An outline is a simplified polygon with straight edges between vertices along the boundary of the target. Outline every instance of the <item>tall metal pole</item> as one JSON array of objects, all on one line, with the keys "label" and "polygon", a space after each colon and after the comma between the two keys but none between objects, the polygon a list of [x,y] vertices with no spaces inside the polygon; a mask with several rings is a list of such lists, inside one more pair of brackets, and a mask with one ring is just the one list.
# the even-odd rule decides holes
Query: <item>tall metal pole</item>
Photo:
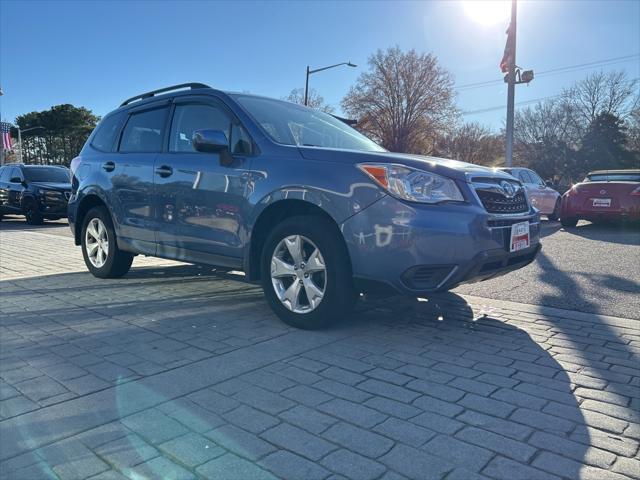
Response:
[{"label": "tall metal pole", "polygon": [[18,126],[18,141],[20,146],[19,151],[19,163],[22,163],[23,161],[23,146],[21,136],[21,130]]},{"label": "tall metal pole", "polygon": [[310,71],[310,67],[308,66],[307,65],[306,74],[305,90],[304,95],[304,105],[307,106],[308,104],[308,87]]},{"label": "tall metal pole", "polygon": [[512,54],[510,63],[508,67],[508,79],[506,133],[506,145],[505,162],[507,167],[511,167],[513,158],[514,113],[516,76],[515,78],[516,56],[516,36],[517,0],[512,0],[511,13],[510,33],[509,38],[511,41],[511,50]]},{"label": "tall metal pole", "polygon": [[[4,149],[4,145],[3,142],[1,146],[0,144],[0,166],[3,165],[4,165],[5,156]],[[4,95],[4,93],[2,89],[0,87],[0,97]],[[0,107],[0,122],[2,119],[2,114],[1,116],[2,111]]]}]

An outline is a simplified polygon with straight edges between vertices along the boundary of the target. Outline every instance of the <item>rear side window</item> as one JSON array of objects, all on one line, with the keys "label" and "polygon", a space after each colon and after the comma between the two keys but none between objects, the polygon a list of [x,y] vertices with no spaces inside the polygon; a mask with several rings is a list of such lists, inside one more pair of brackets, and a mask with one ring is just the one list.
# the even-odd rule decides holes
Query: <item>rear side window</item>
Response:
[{"label": "rear side window", "polygon": [[96,128],[96,132],[92,138],[91,145],[98,150],[105,152],[112,152],[116,138],[120,130],[124,116],[124,114],[116,114],[105,117]]},{"label": "rear side window", "polygon": [[160,152],[162,149],[162,141],[164,133],[165,122],[168,109],[165,107],[132,114],[129,118],[122,135],[119,152]]}]

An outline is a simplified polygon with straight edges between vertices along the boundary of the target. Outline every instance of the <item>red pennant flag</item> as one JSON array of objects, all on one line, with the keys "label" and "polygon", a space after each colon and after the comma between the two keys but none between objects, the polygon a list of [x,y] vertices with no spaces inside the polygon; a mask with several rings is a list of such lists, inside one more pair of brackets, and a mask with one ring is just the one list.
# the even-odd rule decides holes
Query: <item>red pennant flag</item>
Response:
[{"label": "red pennant flag", "polygon": [[510,25],[506,32],[507,36],[507,39],[504,51],[503,56],[500,63],[500,68],[503,73],[508,73],[509,67],[514,61],[514,48],[513,43],[514,38],[513,31],[511,24]]}]

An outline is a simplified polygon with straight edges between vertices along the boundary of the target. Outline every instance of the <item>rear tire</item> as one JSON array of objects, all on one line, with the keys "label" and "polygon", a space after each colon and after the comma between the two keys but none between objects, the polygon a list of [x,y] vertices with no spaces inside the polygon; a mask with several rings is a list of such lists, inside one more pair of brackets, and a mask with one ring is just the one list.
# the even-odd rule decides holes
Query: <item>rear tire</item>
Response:
[{"label": "rear tire", "polygon": [[38,211],[38,207],[34,199],[30,198],[24,199],[23,208],[23,214],[25,217],[27,223],[31,225],[43,225],[43,218],[42,214]]},{"label": "rear tire", "polygon": [[573,228],[577,226],[578,220],[576,217],[562,217],[560,221],[561,221],[561,225],[566,228]]},{"label": "rear tire", "polygon": [[117,278],[126,274],[130,269],[133,259],[133,255],[118,248],[117,239],[111,218],[105,207],[93,207],[86,215],[83,221],[81,233],[81,243],[84,260],[88,270],[97,278]]},{"label": "rear tire", "polygon": [[[348,253],[337,229],[330,221],[318,216],[296,216],[285,220],[276,226],[269,235],[264,245],[261,257],[262,286],[267,300],[271,308],[282,321],[294,327],[304,329],[318,329],[326,327],[348,315],[354,305],[356,298]],[[289,267],[282,275],[275,268],[277,263]],[[291,249],[300,252],[297,261],[291,254]],[[295,241],[299,241],[300,248],[293,246]]]}]

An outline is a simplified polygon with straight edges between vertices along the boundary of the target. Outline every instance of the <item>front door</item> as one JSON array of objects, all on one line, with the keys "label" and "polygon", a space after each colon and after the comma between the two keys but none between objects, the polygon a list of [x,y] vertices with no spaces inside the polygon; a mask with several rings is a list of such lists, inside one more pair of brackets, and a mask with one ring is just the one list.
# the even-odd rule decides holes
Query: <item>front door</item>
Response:
[{"label": "front door", "polygon": [[10,172],[10,179],[8,185],[8,204],[11,209],[19,213],[22,209],[22,198],[25,188],[23,183],[24,181],[24,177],[20,169],[16,167],[13,167]]},{"label": "front door", "polygon": [[[246,239],[244,214],[247,210],[248,187],[247,182],[251,160],[252,144],[245,131],[227,108],[212,97],[178,99],[174,106],[167,150],[155,159],[155,198],[158,229],[156,235],[159,256],[226,265],[237,265],[242,257],[244,243]],[[195,150],[191,141],[193,132],[200,129],[220,130],[230,139],[229,150],[232,159],[229,165],[221,165],[220,153],[202,153]]]},{"label": "front door", "polygon": [[530,170],[528,172],[532,182],[530,186],[532,191],[534,191],[539,199],[540,206],[538,207],[542,213],[549,214],[555,209],[555,197],[552,190],[547,187],[545,183],[538,174]]}]

